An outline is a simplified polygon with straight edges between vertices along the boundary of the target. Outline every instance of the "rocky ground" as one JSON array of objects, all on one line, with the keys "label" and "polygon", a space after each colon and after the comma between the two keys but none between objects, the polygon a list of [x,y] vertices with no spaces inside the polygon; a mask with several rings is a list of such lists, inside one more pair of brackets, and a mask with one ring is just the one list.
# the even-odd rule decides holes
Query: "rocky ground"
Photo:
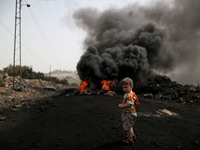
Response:
[{"label": "rocky ground", "polygon": [[18,77],[15,78],[15,90],[13,90],[13,78],[10,76],[7,75],[2,78],[1,77],[0,96],[0,111],[1,113],[2,109],[7,108],[12,109],[12,111],[17,111],[20,107],[24,106],[29,107],[30,105],[31,104],[38,100],[40,100],[46,97],[49,97],[58,95],[62,93],[65,89],[70,87],[69,85],[57,84],[51,82],[35,79],[23,79],[21,83],[21,90],[20,87],[20,78]]},{"label": "rocky ground", "polygon": [[150,77],[143,81],[137,82],[135,84],[135,92],[144,95],[144,97],[149,98],[153,98],[158,100],[167,101],[171,102],[171,101],[184,104],[200,107],[200,84],[183,85],[171,80],[169,77],[165,76],[155,75],[150,76]]}]

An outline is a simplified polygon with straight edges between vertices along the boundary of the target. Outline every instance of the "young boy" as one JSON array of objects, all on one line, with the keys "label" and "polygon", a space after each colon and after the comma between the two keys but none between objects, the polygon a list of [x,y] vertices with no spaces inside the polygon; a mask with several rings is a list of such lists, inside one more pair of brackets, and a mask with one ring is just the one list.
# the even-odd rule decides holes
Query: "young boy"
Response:
[{"label": "young boy", "polygon": [[136,95],[132,90],[133,88],[133,80],[131,78],[127,77],[122,80],[122,88],[125,93],[124,98],[122,104],[119,104],[119,107],[122,111],[122,117],[121,115],[122,120],[122,124],[124,129],[127,133],[127,139],[126,139],[121,142],[129,144],[133,144],[136,137],[133,130],[133,126],[136,120],[137,115],[136,111],[135,106],[140,104]]}]

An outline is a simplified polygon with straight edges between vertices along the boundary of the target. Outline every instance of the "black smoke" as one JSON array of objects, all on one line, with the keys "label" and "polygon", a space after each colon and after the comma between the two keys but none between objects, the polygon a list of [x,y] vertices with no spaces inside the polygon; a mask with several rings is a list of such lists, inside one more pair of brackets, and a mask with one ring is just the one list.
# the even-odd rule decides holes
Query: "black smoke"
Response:
[{"label": "black smoke", "polygon": [[135,80],[139,80],[149,76],[153,72],[169,73],[178,70],[186,74],[193,69],[193,70],[199,65],[200,43],[199,45],[200,35],[200,0],[174,0],[169,4],[161,1],[147,6],[140,6],[136,4],[131,4],[123,8],[111,8],[102,12],[92,8],[84,8],[79,10],[74,13],[74,18],[76,19],[76,23],[86,31],[87,31],[87,36],[84,43],[86,51],[84,53],[81,57],[77,65],[78,74],[83,81],[88,76],[95,80],[110,79],[116,79],[120,80],[124,77],[129,76]]}]

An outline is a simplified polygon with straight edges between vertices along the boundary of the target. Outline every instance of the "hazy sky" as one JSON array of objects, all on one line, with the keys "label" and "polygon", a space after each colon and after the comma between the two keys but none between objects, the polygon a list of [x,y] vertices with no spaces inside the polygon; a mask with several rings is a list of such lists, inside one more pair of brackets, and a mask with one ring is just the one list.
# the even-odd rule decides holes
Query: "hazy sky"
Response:
[{"label": "hazy sky", "polygon": [[[64,70],[76,70],[76,65],[84,51],[83,46],[83,41],[87,34],[74,23],[73,15],[74,11],[84,7],[89,7],[96,8],[102,11],[111,7],[123,7],[131,2],[136,2],[136,0],[109,0],[105,1],[95,0],[22,0],[22,5],[27,3],[31,5],[31,7],[22,6],[22,30],[21,28],[22,36],[22,66],[31,66],[34,71],[39,71],[44,73],[49,72],[51,64],[51,70],[59,69]],[[14,42],[15,6],[16,0],[0,0],[0,69],[2,69],[10,64],[13,64]],[[18,60],[19,56],[16,56],[16,60]],[[145,3],[150,1],[151,0],[146,0]],[[140,4],[141,2],[143,5],[143,1],[140,0]]]},{"label": "hazy sky", "polygon": [[[161,59],[167,60],[166,66],[157,70],[162,71],[173,79],[183,83],[192,83],[198,81],[199,83],[200,69],[200,52],[199,50],[200,46],[199,42],[200,36],[200,1],[198,0],[109,0],[105,1],[101,0],[22,0],[22,66],[27,66],[32,67],[34,71],[48,73],[51,65],[51,71],[57,69],[75,71],[80,58],[86,50],[85,39],[92,40],[93,37],[87,36],[90,32],[90,27],[95,27],[95,21],[101,24],[101,22],[96,20],[96,14],[87,14],[94,12],[105,14],[105,10],[112,10],[109,8],[116,8],[116,15],[119,14],[118,11],[132,8],[130,16],[135,14],[133,26],[142,27],[143,24],[148,21],[152,21],[161,28],[165,29],[167,36],[167,42],[164,46],[168,46]],[[16,2],[15,0],[0,0],[0,70],[8,66],[13,64],[14,42],[15,6]],[[168,51],[177,53],[173,62],[168,61]],[[75,12],[79,12],[78,15],[79,19],[86,19],[79,22],[79,28],[77,25],[73,17]],[[19,64],[19,56],[16,54],[16,65]],[[31,4],[29,8],[24,4]],[[79,10],[84,10],[82,15]],[[159,62],[157,66],[163,63]],[[171,65],[172,68],[167,68]],[[145,7],[138,7],[139,5]],[[95,30],[91,28],[91,31]]]}]

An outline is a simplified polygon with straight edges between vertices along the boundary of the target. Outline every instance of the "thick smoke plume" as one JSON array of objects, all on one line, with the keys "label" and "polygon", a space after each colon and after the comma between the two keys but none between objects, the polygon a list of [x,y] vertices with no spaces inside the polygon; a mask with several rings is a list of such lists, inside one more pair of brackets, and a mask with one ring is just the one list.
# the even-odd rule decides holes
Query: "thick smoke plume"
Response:
[{"label": "thick smoke plume", "polygon": [[95,80],[110,79],[117,79],[119,80],[127,76],[131,77],[135,80],[139,80],[150,75],[153,72],[170,73],[174,71],[179,71],[182,75],[182,79],[189,79],[188,75],[191,70],[199,70],[197,68],[200,64],[199,62],[200,46],[199,42],[200,38],[200,0],[175,0],[170,3],[158,2],[149,6],[140,6],[136,4],[131,4],[123,8],[111,8],[103,12],[90,8],[81,9],[74,13],[75,22],[87,32],[87,37],[85,40],[85,52],[81,57],[77,65],[78,74],[82,80],[86,79],[88,76]]}]

